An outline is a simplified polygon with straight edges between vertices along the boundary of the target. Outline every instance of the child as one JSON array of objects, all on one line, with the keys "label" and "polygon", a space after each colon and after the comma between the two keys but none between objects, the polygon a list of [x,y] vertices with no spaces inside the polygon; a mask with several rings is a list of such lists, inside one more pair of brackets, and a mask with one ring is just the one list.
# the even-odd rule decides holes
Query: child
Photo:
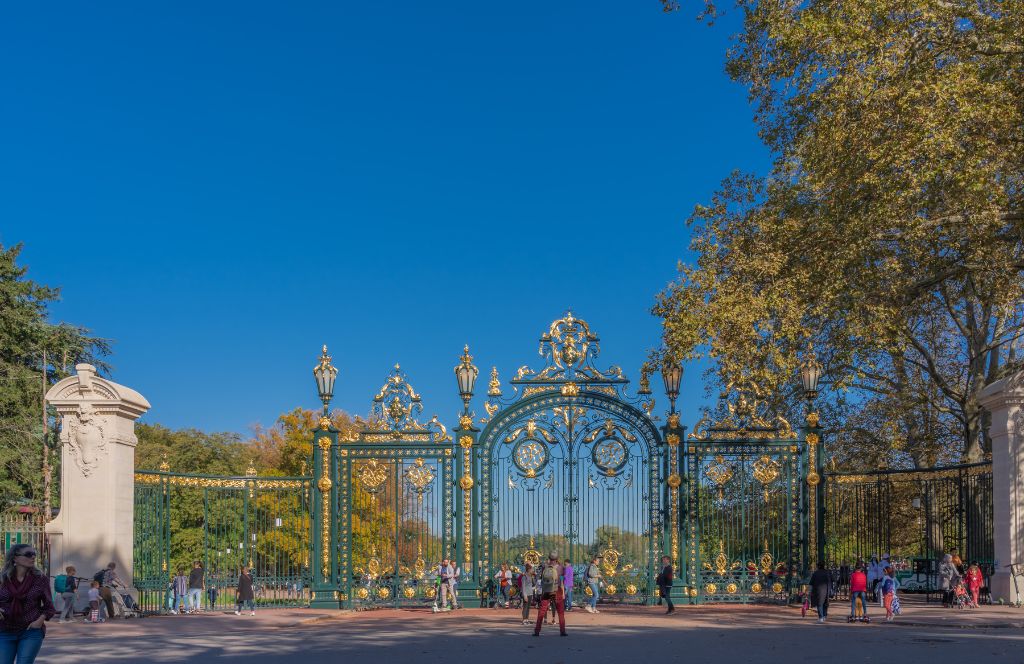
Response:
[{"label": "child", "polygon": [[971,597],[971,601],[970,606],[976,608],[979,603],[980,590],[983,585],[983,575],[977,561],[971,561],[970,566],[967,571],[966,578],[967,588]]},{"label": "child", "polygon": [[176,575],[172,581],[174,598],[171,613],[174,615],[178,614],[179,610],[184,614],[185,612],[185,600],[188,590],[188,577],[185,576],[184,569],[179,568]]},{"label": "child", "polygon": [[100,583],[94,579],[90,584],[90,588],[88,592],[88,599],[90,610],[90,618],[86,621],[94,623],[105,622],[100,616]]}]

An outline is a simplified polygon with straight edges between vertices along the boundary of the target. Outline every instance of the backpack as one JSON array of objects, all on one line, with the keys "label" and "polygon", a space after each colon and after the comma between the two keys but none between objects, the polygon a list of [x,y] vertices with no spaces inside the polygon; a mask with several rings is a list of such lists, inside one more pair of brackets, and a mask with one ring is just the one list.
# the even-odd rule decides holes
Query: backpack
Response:
[{"label": "backpack", "polygon": [[62,593],[67,592],[67,581],[68,577],[63,574],[55,577],[54,584],[54,591],[57,593]]},{"label": "backpack", "polygon": [[94,574],[93,580],[103,585],[107,569],[103,569]]},{"label": "backpack", "polygon": [[549,564],[544,566],[541,577],[541,585],[543,593],[555,593],[559,582],[559,572],[557,567]]}]

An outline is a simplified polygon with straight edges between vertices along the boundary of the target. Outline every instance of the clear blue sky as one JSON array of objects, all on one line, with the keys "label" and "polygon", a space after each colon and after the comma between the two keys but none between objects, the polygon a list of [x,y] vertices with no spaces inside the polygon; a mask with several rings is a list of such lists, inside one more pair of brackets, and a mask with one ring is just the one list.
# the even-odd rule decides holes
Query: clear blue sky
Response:
[{"label": "clear blue sky", "polygon": [[[722,67],[733,20],[708,27],[695,21],[698,4],[666,16],[656,0],[627,2],[335,2],[331,3],[193,2],[18,3],[6,7],[0,29],[0,243],[25,242],[23,258],[35,280],[64,288],[52,317],[87,326],[115,342],[113,378],[141,391],[154,405],[144,421],[245,433],[291,407],[318,405],[311,371],[322,343],[328,344],[340,373],[334,406],[362,414],[394,362],[401,362],[431,413],[451,424],[459,407],[452,368],[467,341],[485,378],[493,364],[505,380],[521,364],[539,365],[536,337],[569,306],[602,336],[602,364],[620,364],[634,381],[647,349],[659,343],[659,322],[648,314],[655,295],[676,273],[677,260],[687,258],[686,216],[734,168],[763,171],[766,165],[744,89],[726,78]],[[700,367],[689,366],[684,385],[683,421],[692,424],[704,396]]]}]

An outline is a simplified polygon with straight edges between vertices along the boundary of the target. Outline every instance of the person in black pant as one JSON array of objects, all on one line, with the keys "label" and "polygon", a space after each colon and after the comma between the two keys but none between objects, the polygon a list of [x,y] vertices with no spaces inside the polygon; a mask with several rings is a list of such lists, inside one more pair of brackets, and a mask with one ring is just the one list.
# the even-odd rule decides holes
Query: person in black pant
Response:
[{"label": "person in black pant", "polygon": [[674,612],[675,608],[671,598],[671,590],[673,583],[673,570],[669,556],[663,556],[662,559],[663,568],[656,578],[660,596],[666,603],[668,608],[665,614],[670,614]]},{"label": "person in black pant", "polygon": [[816,570],[811,576],[809,582],[811,589],[810,604],[816,607],[819,623],[824,623],[827,617],[828,601],[828,597],[831,584],[831,578],[823,562],[819,561]]}]

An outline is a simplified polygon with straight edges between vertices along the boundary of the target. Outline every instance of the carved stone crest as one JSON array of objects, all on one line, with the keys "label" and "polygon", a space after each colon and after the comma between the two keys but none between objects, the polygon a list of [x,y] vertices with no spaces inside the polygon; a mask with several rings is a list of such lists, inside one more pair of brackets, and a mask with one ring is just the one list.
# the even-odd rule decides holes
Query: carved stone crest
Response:
[{"label": "carved stone crest", "polygon": [[65,416],[66,427],[65,441],[71,448],[76,464],[85,476],[89,476],[99,464],[107,449],[102,421],[91,405],[83,404],[79,409],[77,414],[69,414]]}]

